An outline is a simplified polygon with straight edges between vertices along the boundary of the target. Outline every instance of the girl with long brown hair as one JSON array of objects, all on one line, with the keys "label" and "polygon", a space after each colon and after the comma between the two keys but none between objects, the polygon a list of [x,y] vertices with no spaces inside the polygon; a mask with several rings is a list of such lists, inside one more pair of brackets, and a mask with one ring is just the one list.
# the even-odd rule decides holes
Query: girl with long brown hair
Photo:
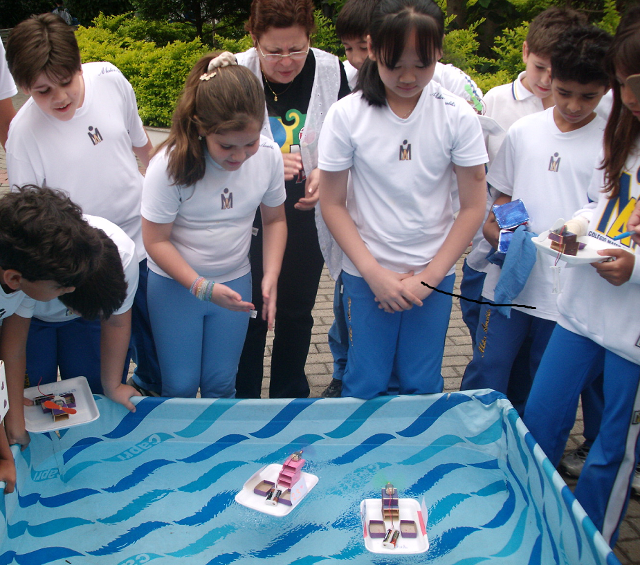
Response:
[{"label": "girl with long brown hair", "polygon": [[588,454],[574,493],[607,542],[614,547],[627,507],[639,453],[640,428],[637,417],[640,412],[640,317],[637,312],[640,301],[640,274],[637,245],[625,232],[638,224],[636,213],[630,218],[635,202],[640,201],[640,99],[632,92],[633,76],[640,74],[640,9],[635,9],[623,17],[607,57],[609,73],[614,94],[613,106],[605,131],[603,164],[592,180],[588,196],[594,201],[577,213],[567,226],[579,235],[589,235],[608,244],[599,254],[613,259],[569,270],[558,303],[560,317],[540,363],[525,410],[524,421],[553,464],[558,465],[574,422],[580,393],[602,372],[604,400],[600,430]]},{"label": "girl with long brown hair", "polygon": [[190,74],[174,115],[170,135],[151,161],[144,183],[142,206],[143,237],[149,257],[149,310],[163,378],[162,396],[195,397],[199,388],[202,397],[234,397],[235,377],[253,304],[251,298],[251,270],[248,256],[255,210],[260,206],[264,233],[264,273],[260,280],[263,319],[270,328],[274,325],[278,279],[286,238],[286,227],[283,204],[285,198],[282,159],[278,146],[260,134],[264,110],[264,95],[258,80],[248,69],[238,66],[233,54],[207,55],[198,62]]}]

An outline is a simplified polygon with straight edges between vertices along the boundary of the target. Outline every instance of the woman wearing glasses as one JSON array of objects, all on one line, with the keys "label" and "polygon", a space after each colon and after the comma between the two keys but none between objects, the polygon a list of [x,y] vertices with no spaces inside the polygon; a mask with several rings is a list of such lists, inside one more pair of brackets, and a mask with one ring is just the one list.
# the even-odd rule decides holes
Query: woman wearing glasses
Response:
[{"label": "woman wearing glasses", "polygon": [[[279,279],[275,331],[272,354],[270,398],[308,397],[309,388],[304,369],[310,343],[313,319],[311,314],[324,261],[318,240],[314,211],[318,198],[317,143],[322,123],[332,103],[350,92],[343,66],[336,57],[310,46],[310,35],[314,31],[313,0],[253,0],[250,18],[246,27],[253,39],[254,48],[237,55],[238,62],[250,68],[263,83],[266,100],[266,109],[263,133],[277,142],[283,153],[287,197],[285,203],[288,231],[288,239]],[[263,373],[263,361],[267,328],[260,314],[250,323],[239,367],[236,383],[237,398],[260,398]],[[262,232],[252,238],[251,257],[253,280],[253,304],[261,308]],[[260,230],[261,223],[259,210],[253,227]]]}]

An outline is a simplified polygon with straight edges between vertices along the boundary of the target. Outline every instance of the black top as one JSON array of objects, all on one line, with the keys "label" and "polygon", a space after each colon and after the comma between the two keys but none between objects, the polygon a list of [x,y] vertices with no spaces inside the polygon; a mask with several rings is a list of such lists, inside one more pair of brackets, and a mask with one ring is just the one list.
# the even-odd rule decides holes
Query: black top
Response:
[{"label": "black top", "polygon": [[[314,81],[316,61],[312,51],[310,50],[302,70],[291,83],[285,84],[275,83],[268,81],[263,73],[263,84],[271,129],[274,139],[285,153],[299,152],[300,134],[305,122]],[[303,196],[304,184],[307,175],[302,170],[296,178],[285,183],[288,199],[291,195],[296,201]],[[340,84],[338,99],[342,98],[350,92],[344,66],[340,64]],[[276,95],[278,100],[274,101]]]}]

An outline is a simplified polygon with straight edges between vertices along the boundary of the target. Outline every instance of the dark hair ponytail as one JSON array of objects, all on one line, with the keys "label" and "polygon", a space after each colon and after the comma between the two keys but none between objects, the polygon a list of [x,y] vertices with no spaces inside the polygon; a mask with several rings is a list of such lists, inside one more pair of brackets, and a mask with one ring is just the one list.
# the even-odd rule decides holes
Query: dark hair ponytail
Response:
[{"label": "dark hair ponytail", "polygon": [[638,139],[640,135],[640,123],[626,106],[622,103],[620,89],[616,73],[622,73],[629,75],[640,73],[640,6],[629,10],[622,18],[613,41],[606,58],[605,63],[611,82],[613,93],[613,103],[604,134],[604,158],[602,166],[605,184],[603,192],[608,193],[609,198],[617,197],[619,189],[619,182],[627,160],[631,152],[638,147]]},{"label": "dark hair ponytail", "polygon": [[444,32],[444,17],[442,11],[433,0],[381,0],[374,10],[370,27],[370,41],[377,61],[366,60],[360,71],[356,89],[362,91],[363,97],[371,106],[382,106],[386,104],[386,91],[378,71],[378,66],[383,65],[390,69],[394,68],[400,59],[405,48],[407,36],[414,30],[416,37],[416,48],[419,59],[426,66],[433,64],[441,55]]}]

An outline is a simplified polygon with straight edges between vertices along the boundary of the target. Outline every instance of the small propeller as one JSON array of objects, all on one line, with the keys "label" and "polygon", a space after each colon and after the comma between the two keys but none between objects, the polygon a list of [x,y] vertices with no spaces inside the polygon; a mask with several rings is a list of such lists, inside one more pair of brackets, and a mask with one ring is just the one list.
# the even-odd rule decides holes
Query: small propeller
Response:
[{"label": "small propeller", "polygon": [[43,403],[43,406],[52,410],[59,410],[64,412],[68,414],[76,414],[77,411],[73,408],[70,408],[65,406],[61,406],[50,400],[48,400]]}]

